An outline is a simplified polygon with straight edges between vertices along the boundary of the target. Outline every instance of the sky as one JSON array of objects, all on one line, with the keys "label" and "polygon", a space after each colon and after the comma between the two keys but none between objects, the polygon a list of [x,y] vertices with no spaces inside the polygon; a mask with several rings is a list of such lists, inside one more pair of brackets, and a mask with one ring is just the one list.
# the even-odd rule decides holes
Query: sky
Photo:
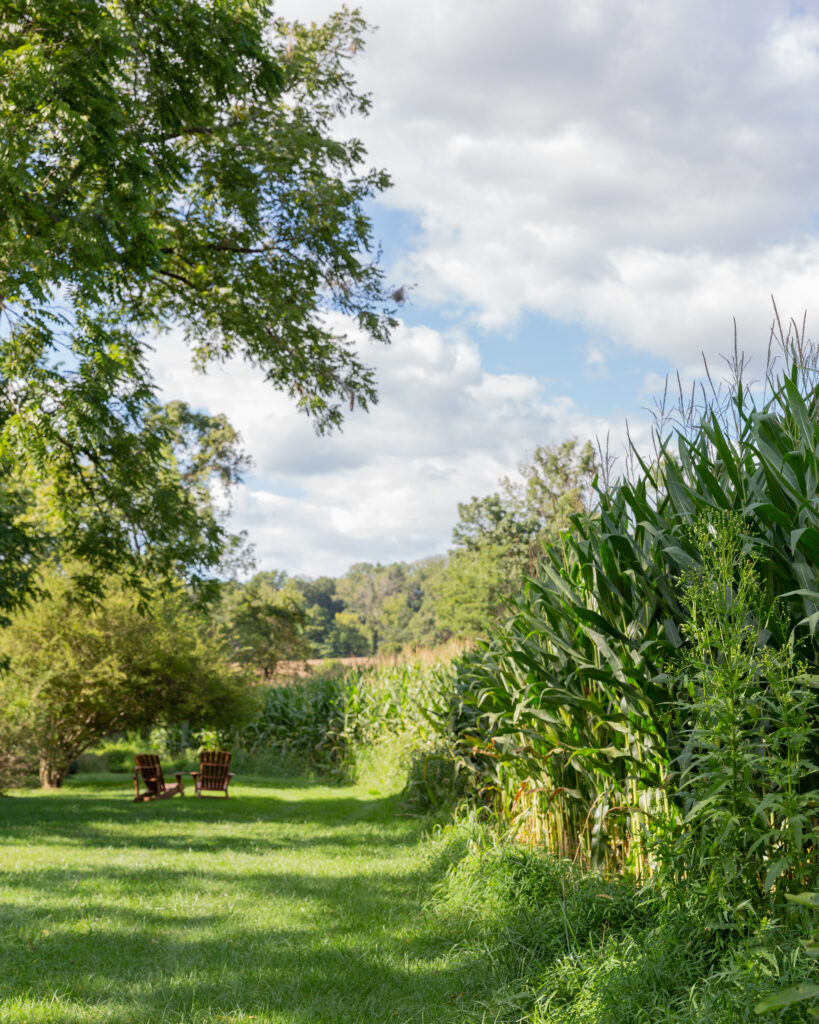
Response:
[{"label": "sky", "polygon": [[[260,568],[310,576],[342,574],[354,562],[410,561],[448,550],[459,502],[490,492],[541,444],[608,436],[615,448],[624,441],[626,420],[639,438],[666,374],[680,372],[686,382],[701,373],[703,352],[714,369],[733,347],[735,318],[739,343],[761,371],[773,317],[772,294],[783,319],[819,315],[819,1],[797,4],[772,0],[662,0],[362,0],[361,10],[373,30],[353,64],[359,86],[372,94],[372,115],[338,128],[365,141],[370,165],[388,169],[395,186],[369,207],[388,284],[412,286],[390,347],[364,344],[363,355],[376,370],[380,401],[369,413],[353,412],[340,435],[317,437],[306,418],[241,362],[195,374],[184,346],[174,334],[157,340],[152,369],[165,397],[226,414],[241,433],[255,466],[235,495],[230,526],[247,531]],[[280,0],[275,11],[285,17],[320,21],[339,5],[323,0]]]}]

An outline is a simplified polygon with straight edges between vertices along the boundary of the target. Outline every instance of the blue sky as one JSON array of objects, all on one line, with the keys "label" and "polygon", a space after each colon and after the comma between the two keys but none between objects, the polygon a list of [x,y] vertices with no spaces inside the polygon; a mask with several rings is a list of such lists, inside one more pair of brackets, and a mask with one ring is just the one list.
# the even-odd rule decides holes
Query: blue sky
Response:
[{"label": "blue sky", "polygon": [[[634,399],[649,373],[663,376],[677,368],[667,357],[653,357],[621,348],[616,350],[603,332],[588,329],[581,323],[555,319],[546,314],[532,312],[524,308],[508,323],[501,327],[472,326],[471,334],[479,347],[484,368],[492,374],[524,374],[534,376],[550,391],[567,395],[607,416],[623,416],[634,413]],[[370,205],[374,236],[383,244],[386,266],[407,256],[422,236],[417,221],[409,212],[389,208],[377,202]],[[423,293],[414,288],[407,303],[400,310],[401,321],[409,326],[427,326],[445,332],[471,319],[469,307],[463,304],[426,301]]]},{"label": "blue sky", "polygon": [[[272,393],[241,363],[194,376],[179,338],[160,340],[153,367],[166,396],[227,414],[240,430],[257,465],[234,499],[233,526],[248,530],[261,568],[313,575],[342,573],[354,561],[408,560],[446,551],[460,500],[491,491],[537,444],[609,434],[622,444],[626,416],[637,436],[647,428],[645,411],[669,370],[689,380],[700,372],[702,351],[715,367],[732,344],[735,316],[741,343],[760,365],[768,339],[772,292],[785,316],[815,315],[819,265],[819,6],[769,0],[668,0],[652,6],[638,0],[416,0],[363,0],[362,13],[377,29],[355,61],[356,76],[374,100],[370,118],[338,127],[365,140],[371,164],[388,169],[395,184],[370,210],[389,282],[413,286],[390,349],[363,348],[380,379],[381,403],[369,416],[354,412],[341,436],[318,439],[285,397]],[[283,0],[276,7],[284,16],[319,21],[336,6],[326,0]]]}]

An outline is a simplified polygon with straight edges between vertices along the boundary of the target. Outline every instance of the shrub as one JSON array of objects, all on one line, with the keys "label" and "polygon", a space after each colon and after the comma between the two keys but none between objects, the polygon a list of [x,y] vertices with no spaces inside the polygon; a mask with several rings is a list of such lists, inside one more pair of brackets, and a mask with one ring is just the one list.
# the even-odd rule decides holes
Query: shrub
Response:
[{"label": "shrub", "polygon": [[29,775],[36,771],[36,756],[30,745],[27,730],[7,714],[6,719],[0,718],[0,796],[8,789],[23,785]]},{"label": "shrub", "polygon": [[44,582],[44,598],[15,613],[0,636],[0,651],[10,664],[0,678],[0,719],[25,732],[28,746],[37,753],[42,785],[59,787],[76,757],[105,737],[119,730],[147,728],[166,720],[187,719],[198,724],[228,723],[244,719],[253,707],[246,679],[229,665],[226,655],[199,611],[181,591],[158,600],[144,616],[135,597],[112,582],[96,606],[90,609],[77,602],[69,575],[54,571]]}]

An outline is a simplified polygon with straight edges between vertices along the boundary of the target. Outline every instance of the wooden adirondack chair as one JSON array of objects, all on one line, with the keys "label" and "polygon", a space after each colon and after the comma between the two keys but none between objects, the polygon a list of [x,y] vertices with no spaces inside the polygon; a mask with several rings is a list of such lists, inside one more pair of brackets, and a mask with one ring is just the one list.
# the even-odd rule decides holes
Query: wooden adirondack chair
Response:
[{"label": "wooden adirondack chair", "polygon": [[[154,754],[135,755],[136,766],[134,774],[135,795],[134,802],[170,798],[177,794],[184,795],[184,789],[182,781],[182,773],[176,773],[176,783],[166,785],[164,778],[159,757]],[[140,781],[144,783],[146,789],[140,793]]]},{"label": "wooden adirondack chair", "polygon": [[204,791],[224,792],[225,797],[228,798],[228,788],[230,780],[235,775],[229,771],[231,753],[226,751],[205,751],[200,752],[200,772],[191,772],[194,780],[197,797],[201,797]]}]

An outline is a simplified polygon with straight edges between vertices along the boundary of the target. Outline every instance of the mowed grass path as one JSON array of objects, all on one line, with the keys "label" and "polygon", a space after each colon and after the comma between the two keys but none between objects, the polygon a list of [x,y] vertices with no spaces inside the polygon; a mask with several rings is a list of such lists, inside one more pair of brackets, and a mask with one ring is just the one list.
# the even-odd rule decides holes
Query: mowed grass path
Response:
[{"label": "mowed grass path", "polygon": [[401,815],[397,796],[366,789],[325,787],[289,780],[236,784],[229,800],[216,796],[133,804],[122,781],[81,785],[73,780],[63,791],[20,793],[0,799],[0,1021],[4,1024],[202,1024],[260,1022],[271,1024],[450,1022],[478,1012],[483,999],[491,1000],[492,974],[462,945],[464,919],[449,921],[427,905],[431,886],[447,866],[422,852],[420,823]]}]

